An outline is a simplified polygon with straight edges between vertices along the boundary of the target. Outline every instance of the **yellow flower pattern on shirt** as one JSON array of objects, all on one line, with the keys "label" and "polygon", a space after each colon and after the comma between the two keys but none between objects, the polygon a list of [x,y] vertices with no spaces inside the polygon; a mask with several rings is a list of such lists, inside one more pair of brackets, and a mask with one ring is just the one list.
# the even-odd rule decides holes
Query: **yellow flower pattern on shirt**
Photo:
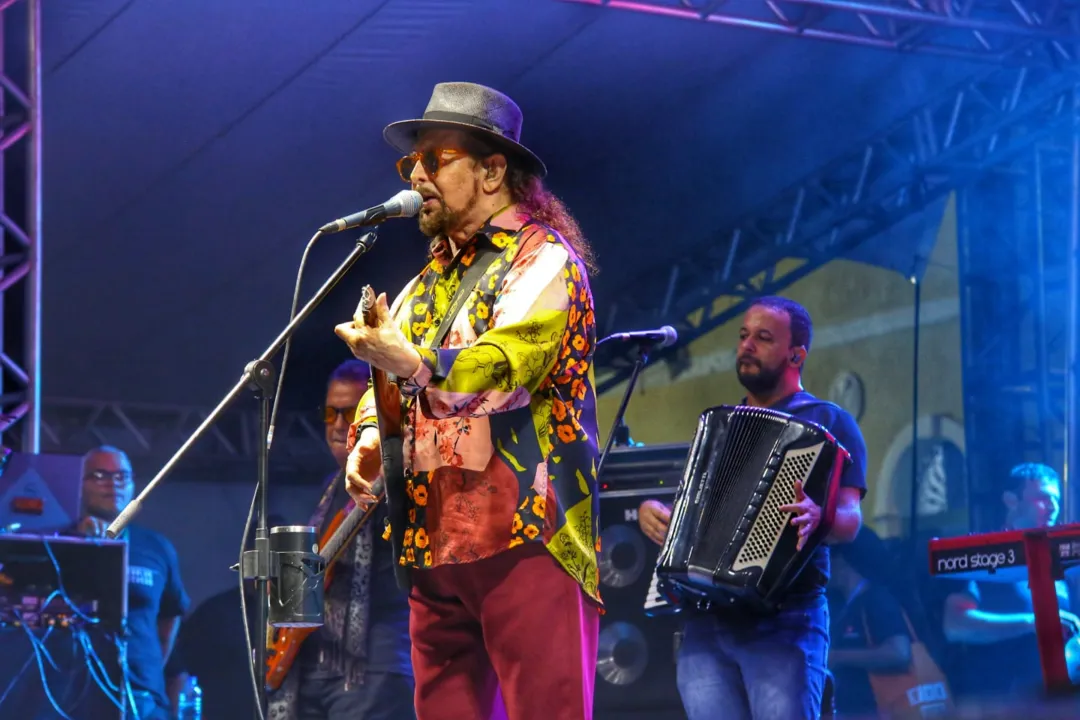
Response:
[{"label": "yellow flower pattern on shirt", "polygon": [[[455,259],[440,251],[394,301],[393,313],[406,337],[417,346],[423,360],[419,371],[402,383],[408,524],[399,563],[418,568],[479,559],[526,543],[541,542],[592,598],[599,601],[597,555],[599,551],[598,498],[596,490],[597,430],[592,358],[596,337],[592,298],[584,264],[556,231],[509,208],[493,217]],[[428,349],[468,268],[485,242],[498,253],[475,285],[440,349]],[[361,403],[356,424],[374,422],[370,393]]]}]

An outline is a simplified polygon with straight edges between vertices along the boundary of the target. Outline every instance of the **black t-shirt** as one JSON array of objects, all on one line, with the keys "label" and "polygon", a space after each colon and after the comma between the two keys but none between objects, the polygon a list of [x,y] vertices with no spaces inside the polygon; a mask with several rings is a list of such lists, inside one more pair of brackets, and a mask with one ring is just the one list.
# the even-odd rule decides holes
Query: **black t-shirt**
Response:
[{"label": "black t-shirt", "polygon": [[128,568],[129,578],[128,601],[128,629],[127,655],[131,683],[134,690],[144,690],[153,694],[160,705],[168,707],[164,679],[164,663],[157,621],[181,617],[189,610],[190,600],[181,581],[177,552],[169,540],[155,531],[133,525],[128,528]]},{"label": "black t-shirt", "polygon": [[[127,654],[128,679],[134,693],[149,693],[160,708],[169,708],[165,685],[165,665],[158,628],[158,621],[182,617],[189,609],[191,602],[182,584],[177,553],[171,542],[161,534],[149,529],[133,524],[128,526],[120,538],[128,542],[128,577]],[[106,646],[98,651],[112,677],[118,659],[114,648]],[[73,526],[62,534],[80,536]]]},{"label": "black t-shirt", "polygon": [[[816,423],[832,433],[851,456],[851,462],[841,478],[840,486],[860,489],[860,497],[865,496],[867,488],[866,481],[867,454],[864,440],[857,423],[849,413],[833,403],[817,399],[809,393],[803,391],[794,394],[772,405],[770,409],[787,413],[801,419]],[[824,595],[830,572],[829,547],[822,542],[815,550],[805,568],[795,579],[789,591],[792,596],[820,597]]]},{"label": "black t-shirt", "polygon": [[[134,692],[149,693],[160,708],[169,708],[165,685],[165,665],[158,628],[158,621],[182,617],[189,609],[191,602],[182,584],[177,553],[171,542],[163,535],[147,528],[131,524],[120,537],[128,543],[128,603],[126,648],[127,654],[128,680]],[[117,667],[118,658],[114,648],[107,644],[94,642],[111,678],[118,675],[112,671]],[[82,536],[73,525],[60,534]]]},{"label": "black t-shirt", "polygon": [[[1034,628],[1031,633],[990,644],[960,644],[959,653],[960,688],[965,694],[994,695],[1039,692],[1043,683],[1041,664]],[[1030,589],[1026,583],[969,582],[965,584],[950,585],[953,592],[966,592],[976,600],[980,611],[997,614],[1034,613]],[[1060,609],[1071,610],[1068,588],[1064,581],[1057,581],[1056,587]]]},{"label": "black t-shirt", "polygon": [[[833,606],[830,634],[831,648],[836,650],[873,648],[894,636],[911,637],[899,603],[887,589],[877,584],[865,583],[848,601],[841,600]],[[833,669],[835,685],[835,697],[837,710],[844,713],[872,715],[877,709],[867,670],[851,666],[838,666]]]}]

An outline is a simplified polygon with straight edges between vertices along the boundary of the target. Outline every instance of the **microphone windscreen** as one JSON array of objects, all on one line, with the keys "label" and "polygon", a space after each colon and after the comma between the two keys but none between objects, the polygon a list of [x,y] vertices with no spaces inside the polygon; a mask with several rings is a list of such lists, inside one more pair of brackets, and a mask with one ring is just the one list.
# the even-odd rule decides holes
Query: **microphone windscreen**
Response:
[{"label": "microphone windscreen", "polygon": [[397,203],[400,207],[400,211],[399,215],[402,217],[413,217],[418,213],[423,201],[423,199],[419,192],[411,190],[404,190],[397,194],[391,202]]},{"label": "microphone windscreen", "polygon": [[677,332],[671,325],[666,325],[661,328],[664,338],[658,348],[659,349],[665,348],[673,345],[677,342],[678,336]]}]

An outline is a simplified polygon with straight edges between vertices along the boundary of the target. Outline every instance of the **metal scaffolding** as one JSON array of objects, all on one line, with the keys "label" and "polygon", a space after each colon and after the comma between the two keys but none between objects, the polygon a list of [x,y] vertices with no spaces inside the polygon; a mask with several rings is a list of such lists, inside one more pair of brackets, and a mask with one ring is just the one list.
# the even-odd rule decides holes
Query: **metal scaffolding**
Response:
[{"label": "metal scaffolding", "polygon": [[[678,329],[679,342],[653,358],[673,360],[684,346],[742,313],[757,296],[776,293],[835,258],[842,257],[913,214],[962,187],[986,170],[1015,156],[1068,122],[1073,89],[1080,84],[1078,72],[1038,67],[997,68],[966,81],[909,114],[868,143],[856,147],[778,195],[761,208],[705,244],[691,257],[675,257],[625,284],[615,295],[607,327],[637,328],[669,323]],[[599,379],[598,390],[604,393],[627,379],[631,367],[612,363],[612,371]],[[802,264],[781,274],[777,266],[794,258]]]},{"label": "metal scaffolding", "polygon": [[1070,61],[1080,55],[1080,37],[1076,24],[1078,8],[1075,2],[1024,3],[1019,0],[991,0],[987,2],[953,2],[946,0],[737,0],[563,0],[578,3],[696,21],[904,52],[917,52],[995,62],[1037,63]]},{"label": "metal scaffolding", "polygon": [[[1080,466],[1080,358],[1080,82],[1075,61],[1080,57],[1080,5],[1076,1],[994,0],[979,3],[926,0],[564,0],[604,7],[878,48],[975,59],[999,66],[916,111],[874,140],[803,180],[705,246],[718,249],[704,259],[695,251],[693,261],[670,259],[665,268],[631,279],[618,294],[606,329],[671,323],[679,329],[679,343],[662,354],[677,378],[690,342],[742,313],[754,297],[778,292],[836,257],[841,257],[950,192],[959,190],[964,399],[973,529],[991,530],[999,520],[990,512],[1000,504],[1002,466],[1025,459],[1063,468],[1064,519],[1074,522],[1080,513],[1080,493],[1073,491]],[[613,372],[599,379],[602,393],[627,380],[631,366],[622,358],[611,359]]]},{"label": "metal scaffolding", "polygon": [[1073,106],[1074,123],[1009,163],[994,169],[960,193],[958,205],[959,259],[962,340],[961,352],[968,473],[970,479],[969,508],[973,531],[998,528],[1002,485],[1009,467],[1022,461],[1044,463],[1063,470],[1066,519],[1075,520],[1076,451],[1076,369],[1077,281],[1076,242],[1080,199],[1080,107]]},{"label": "metal scaffolding", "polygon": [[[17,429],[24,452],[38,452],[40,443],[41,254],[42,143],[41,92],[41,16],[39,0],[3,0],[0,4],[0,168],[0,178],[7,179],[9,167],[20,167],[25,185],[21,189],[25,194],[25,208],[5,207],[5,200],[11,196],[6,185],[0,193],[0,310],[5,321],[13,320],[11,308],[22,309],[15,332],[4,326],[0,337],[0,433],[6,442],[8,430]],[[5,27],[10,21],[26,24],[28,50],[25,64],[14,60],[2,45]],[[12,78],[12,67],[19,67],[26,75],[20,82]],[[26,154],[21,162],[11,160],[16,152]],[[12,296],[16,292],[21,294],[21,302],[14,302]]]},{"label": "metal scaffolding", "polygon": [[1079,493],[1069,491],[1077,477],[1077,469],[1080,462],[1080,431],[1077,426],[1080,419],[1080,248],[1080,88],[1074,91],[1072,101],[1069,176],[1067,186],[1070,190],[1069,200],[1068,245],[1066,261],[1068,283],[1067,292],[1065,370],[1065,449],[1063,463],[1064,473],[1065,521],[1076,521],[1080,510]]},{"label": "metal scaffolding", "polygon": [[[41,452],[79,454],[101,445],[117,446],[128,454],[137,471],[155,471],[169,459],[211,412],[210,408],[187,406],[113,402],[93,400],[45,398],[41,406]],[[178,467],[177,476],[190,478],[251,481],[259,442],[259,419],[257,410],[234,408],[227,411],[192,448]],[[279,413],[272,458],[275,472],[284,475],[305,473],[330,461],[321,414],[313,408],[310,412],[288,411]]]}]

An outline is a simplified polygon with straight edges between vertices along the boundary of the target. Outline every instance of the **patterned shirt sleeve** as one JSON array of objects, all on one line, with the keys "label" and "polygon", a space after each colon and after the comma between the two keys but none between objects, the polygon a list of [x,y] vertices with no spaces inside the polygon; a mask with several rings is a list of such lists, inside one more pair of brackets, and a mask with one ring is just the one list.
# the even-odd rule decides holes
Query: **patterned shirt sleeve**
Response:
[{"label": "patterned shirt sleeve", "polygon": [[470,347],[432,350],[418,347],[422,360],[420,367],[402,386],[403,393],[417,396],[425,415],[435,418],[478,416],[513,410],[528,405],[533,395],[555,366],[565,342],[570,313],[583,296],[584,275],[561,242],[540,242],[518,258],[506,276],[491,310],[492,324]]}]

